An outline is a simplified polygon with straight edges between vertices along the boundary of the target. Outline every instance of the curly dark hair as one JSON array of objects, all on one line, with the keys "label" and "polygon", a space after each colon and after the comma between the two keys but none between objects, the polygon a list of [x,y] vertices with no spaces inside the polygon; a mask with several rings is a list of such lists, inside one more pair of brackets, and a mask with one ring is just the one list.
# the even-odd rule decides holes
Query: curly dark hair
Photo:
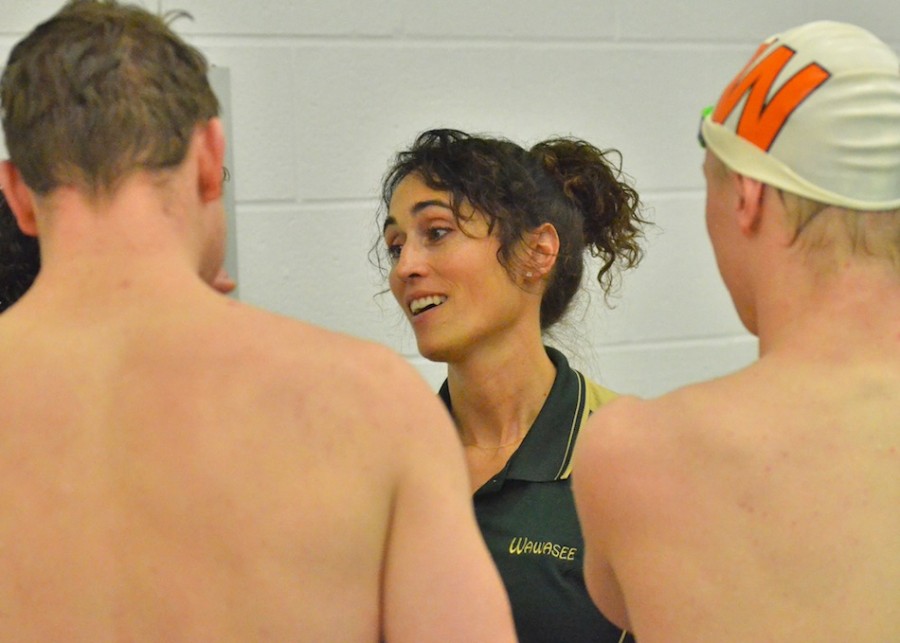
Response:
[{"label": "curly dark hair", "polygon": [[639,195],[624,179],[621,170],[621,154],[615,150],[603,151],[582,140],[574,138],[554,138],[537,143],[529,151],[506,139],[472,135],[453,129],[434,129],[421,133],[409,149],[399,152],[382,183],[382,206],[386,210],[399,183],[408,175],[417,174],[430,188],[448,192],[453,212],[459,223],[462,203],[467,202],[485,218],[490,232],[496,231],[500,242],[497,259],[510,272],[526,234],[544,223],[550,223],[556,229],[560,242],[558,257],[541,303],[541,328],[547,330],[563,317],[580,286],[587,252],[603,261],[597,279],[607,297],[614,289],[618,274],[612,268],[627,269],[636,266],[642,257],[642,250],[638,242],[643,235],[642,227],[648,223],[642,216]]},{"label": "curly dark hair", "polygon": [[40,268],[40,257],[37,239],[22,233],[4,197],[0,193],[0,314],[17,301],[31,286]]}]

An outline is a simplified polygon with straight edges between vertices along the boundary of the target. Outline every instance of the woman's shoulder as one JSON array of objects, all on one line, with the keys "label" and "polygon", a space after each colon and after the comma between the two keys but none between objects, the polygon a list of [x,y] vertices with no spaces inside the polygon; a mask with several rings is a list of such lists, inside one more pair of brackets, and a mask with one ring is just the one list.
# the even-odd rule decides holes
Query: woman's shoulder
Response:
[{"label": "woman's shoulder", "polygon": [[619,394],[582,375],[585,385],[585,409],[590,413],[619,397]]}]

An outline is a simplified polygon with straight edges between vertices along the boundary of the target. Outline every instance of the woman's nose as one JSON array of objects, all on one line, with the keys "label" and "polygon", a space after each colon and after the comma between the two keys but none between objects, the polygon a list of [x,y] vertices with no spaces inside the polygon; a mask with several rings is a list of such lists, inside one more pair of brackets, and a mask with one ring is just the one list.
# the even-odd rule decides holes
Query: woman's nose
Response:
[{"label": "woman's nose", "polygon": [[399,278],[404,280],[423,275],[426,268],[423,249],[414,243],[407,242],[402,247],[394,268],[395,273]]}]

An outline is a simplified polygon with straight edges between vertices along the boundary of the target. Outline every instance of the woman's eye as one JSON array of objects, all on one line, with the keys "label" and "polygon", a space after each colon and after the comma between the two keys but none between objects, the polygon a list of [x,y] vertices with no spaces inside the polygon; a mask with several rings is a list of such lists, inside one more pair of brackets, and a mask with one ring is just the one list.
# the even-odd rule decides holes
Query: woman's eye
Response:
[{"label": "woman's eye", "polygon": [[429,228],[427,232],[427,236],[428,240],[433,242],[441,240],[445,236],[450,232],[450,228],[437,227]]},{"label": "woman's eye", "polygon": [[388,244],[387,248],[387,252],[388,256],[393,263],[399,260],[402,249],[402,245],[394,243],[392,244]]}]

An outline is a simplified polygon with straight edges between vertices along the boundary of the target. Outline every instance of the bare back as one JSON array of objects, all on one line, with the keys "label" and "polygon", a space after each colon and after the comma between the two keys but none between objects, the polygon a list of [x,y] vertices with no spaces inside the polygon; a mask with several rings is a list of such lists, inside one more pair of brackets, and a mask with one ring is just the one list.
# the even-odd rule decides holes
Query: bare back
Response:
[{"label": "bare back", "polygon": [[468,501],[462,455],[449,421],[430,392],[401,361],[379,348],[248,308],[215,295],[192,296],[61,312],[25,300],[0,319],[0,566],[0,638],[7,640],[294,640],[324,641],[430,640],[475,640],[477,636],[511,638],[512,626],[501,585],[478,535]]},{"label": "bare back", "polygon": [[649,403],[627,399],[598,414],[575,467],[576,494],[587,538],[604,539],[588,556],[591,591],[611,617],[628,620],[642,643],[690,641],[900,641],[900,354],[889,352],[851,360],[793,360],[772,356],[735,375],[684,389]]}]

